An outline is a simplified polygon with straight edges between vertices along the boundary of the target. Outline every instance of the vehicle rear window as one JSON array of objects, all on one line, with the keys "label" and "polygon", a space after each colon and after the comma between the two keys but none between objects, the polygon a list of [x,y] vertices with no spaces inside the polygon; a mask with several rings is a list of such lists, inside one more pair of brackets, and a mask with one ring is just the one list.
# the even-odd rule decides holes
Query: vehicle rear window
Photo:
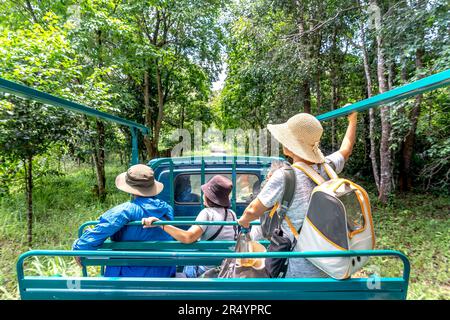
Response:
[{"label": "vehicle rear window", "polygon": [[[180,203],[199,204],[201,200],[201,175],[196,173],[191,174],[183,174],[177,175],[174,181],[174,198],[176,203]],[[237,173],[236,178],[236,203],[249,203],[254,199],[259,192],[260,186],[260,181],[257,175],[245,173]],[[215,173],[213,174],[205,174],[205,183],[209,181],[214,176],[220,174],[232,180],[231,174],[223,173]],[[232,195],[230,193],[230,200]]]}]

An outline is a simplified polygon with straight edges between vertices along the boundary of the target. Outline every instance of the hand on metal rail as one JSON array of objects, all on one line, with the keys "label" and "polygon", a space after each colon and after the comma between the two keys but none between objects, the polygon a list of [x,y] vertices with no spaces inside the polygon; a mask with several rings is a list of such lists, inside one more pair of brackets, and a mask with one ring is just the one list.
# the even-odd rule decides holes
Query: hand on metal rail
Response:
[{"label": "hand on metal rail", "polygon": [[153,225],[154,222],[159,221],[161,220],[155,217],[149,217],[147,218],[143,218],[142,221],[143,228],[150,228],[157,227],[157,225]]},{"label": "hand on metal rail", "polygon": [[250,227],[250,221],[249,221],[245,219],[244,220],[242,216],[240,216],[242,217],[238,219],[237,222],[242,228],[249,229]]}]

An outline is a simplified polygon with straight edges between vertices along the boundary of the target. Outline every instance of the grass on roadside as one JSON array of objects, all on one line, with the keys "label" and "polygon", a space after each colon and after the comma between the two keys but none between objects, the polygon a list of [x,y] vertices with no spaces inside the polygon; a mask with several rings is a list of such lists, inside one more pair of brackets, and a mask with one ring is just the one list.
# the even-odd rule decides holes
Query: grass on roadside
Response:
[{"label": "grass on roadside", "polygon": [[[44,177],[36,187],[33,194],[34,217],[33,222],[33,246],[29,249],[26,240],[27,231],[25,198],[22,192],[17,192],[6,198],[0,198],[0,299],[18,299],[15,264],[19,255],[30,249],[70,249],[73,242],[77,236],[77,229],[84,222],[88,220],[95,220],[106,210],[122,202],[129,200],[129,196],[117,190],[114,185],[114,177],[125,169],[119,166],[109,165],[106,168],[108,194],[104,203],[97,200],[93,191],[95,180],[90,167],[72,167],[64,176]],[[44,259],[27,263],[27,272],[46,274],[80,274],[80,270],[71,259]]]}]

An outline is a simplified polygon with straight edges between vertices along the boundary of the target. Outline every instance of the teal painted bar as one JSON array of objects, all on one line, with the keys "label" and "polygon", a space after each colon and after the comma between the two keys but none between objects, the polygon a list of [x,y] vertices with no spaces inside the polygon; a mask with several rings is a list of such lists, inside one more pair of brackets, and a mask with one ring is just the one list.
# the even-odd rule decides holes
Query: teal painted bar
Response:
[{"label": "teal painted bar", "polygon": [[396,88],[386,92],[364,100],[362,100],[348,106],[325,113],[317,116],[318,121],[322,121],[329,120],[344,116],[356,111],[360,112],[375,107],[383,105],[436,89],[442,87],[450,85],[450,69],[444,71]]},{"label": "teal painted bar", "polygon": [[[128,250],[159,250],[157,251],[166,250],[192,250],[190,251],[199,250],[227,250],[234,247],[236,245],[236,241],[223,240],[209,241],[197,241],[190,244],[182,243],[178,241],[116,241],[106,240],[100,249]],[[257,241],[265,246],[269,246],[269,241],[267,240]]]},{"label": "teal painted bar", "polygon": [[237,182],[236,184],[237,173],[236,169],[237,165],[237,160],[236,156],[233,157],[232,170],[232,185],[234,186],[232,189],[232,200],[231,198],[232,205],[232,209],[235,213],[236,211],[236,196]]},{"label": "teal painted bar", "polygon": [[[228,291],[235,288],[237,292],[256,293],[261,293],[264,291],[268,294],[278,292],[296,292],[300,286],[303,292],[327,292],[336,294],[337,292],[346,293],[359,293],[370,292],[367,287],[367,278],[359,279],[349,279],[342,281],[331,279],[299,279],[290,278],[288,279],[243,278],[245,279],[197,279],[164,278],[160,280],[156,278],[138,278],[134,279],[118,278],[89,278],[71,277],[69,278],[79,282],[80,287],[84,290],[97,290],[101,291],[114,288],[114,292],[120,292],[124,289],[131,291],[150,290],[153,292],[163,290],[167,293],[177,294],[188,290],[198,294],[207,291],[211,294],[218,291]],[[57,278],[28,276],[22,281],[29,291],[39,290],[46,291],[47,289],[59,291],[67,288],[67,278]],[[381,293],[393,292],[400,293],[404,287],[404,280],[400,278],[383,278],[381,286],[376,292]]]},{"label": "teal painted bar", "polygon": [[130,127],[131,134],[132,140],[132,154],[131,165],[135,165],[139,163],[138,146],[138,138],[136,130],[134,127]]},{"label": "teal painted bar", "polygon": [[[229,156],[191,156],[172,158],[161,158],[156,161],[152,163],[151,168],[156,169],[159,165],[169,163],[172,161],[176,164],[186,163],[193,164],[201,164],[204,160],[205,164],[212,163],[218,163],[227,164],[228,162],[232,162],[235,157],[238,163],[243,163],[242,157],[236,157],[231,155]],[[270,166],[271,163],[276,160],[285,160],[281,157],[269,157],[247,156],[248,160],[260,164]]]},{"label": "teal painted bar", "polygon": [[170,176],[169,175],[170,199],[170,203],[172,207],[173,208],[175,204],[174,193],[175,193],[174,188],[174,166],[173,161],[170,161],[170,168],[169,172]]},{"label": "teal painted bar", "polygon": [[208,257],[231,258],[308,258],[331,257],[360,256],[395,256],[401,258],[404,263],[408,261],[407,257],[401,252],[392,250],[359,250],[337,251],[300,252],[261,252],[239,253],[235,252],[231,253],[224,253],[182,252],[140,252],[118,251],[107,252],[103,251],[75,250],[77,251],[55,250],[32,250],[22,254],[19,258],[19,262],[30,256],[73,256],[86,257],[90,256],[97,257],[138,257],[142,258],[149,257],[169,257],[173,258],[180,257]]},{"label": "teal painted bar", "polygon": [[[203,221],[181,220],[175,220],[173,221],[160,221],[154,222],[154,225],[172,225],[176,226],[199,225],[210,225],[214,226],[221,225],[229,226],[238,225],[237,221]],[[78,237],[81,237],[86,227],[98,225],[98,221],[87,221],[80,226],[78,230]],[[129,223],[128,222],[127,226],[142,226],[142,221],[133,221]],[[260,221],[253,221],[250,225],[255,226],[260,225]]]},{"label": "teal painted bar", "polygon": [[[169,278],[162,279],[154,278],[88,278],[72,277],[68,278],[34,277],[25,277],[21,284],[21,299],[96,299],[179,299],[190,300],[194,299],[211,300],[219,299],[224,300],[236,299],[245,300],[270,300],[329,299],[338,300],[405,299],[406,295],[404,279],[399,278],[381,278],[379,289],[371,290],[367,288],[367,279],[350,279],[343,281],[331,279],[263,279],[248,278],[242,279],[191,279]],[[68,287],[68,283],[73,284],[78,284],[78,288]]]},{"label": "teal painted bar", "polygon": [[[361,290],[366,289],[367,282],[367,278],[357,278],[340,281],[328,278],[318,278],[313,280],[305,278],[280,278],[276,279],[260,278],[225,279],[221,278],[189,278],[182,279],[172,278],[137,278],[133,279],[127,278],[98,278],[94,281],[81,277],[73,277],[73,279],[79,280],[82,286],[88,289],[98,287],[97,283],[117,283],[117,288],[126,287],[132,289],[143,289],[138,282],[145,281],[150,286],[155,289],[164,289],[168,290],[181,289],[185,286],[194,284],[199,290],[203,290],[207,289],[213,285],[220,289],[235,285],[241,285],[241,290],[257,289],[262,285],[281,286],[277,289],[285,290],[294,289],[301,284],[306,290],[314,290],[321,289],[325,287],[331,290],[339,289],[344,291],[357,289]],[[62,278],[27,276],[24,281],[29,288],[50,288],[63,289],[67,287]],[[396,285],[404,280],[401,278],[386,278],[383,290],[396,290]]]},{"label": "teal painted bar", "polygon": [[46,104],[65,108],[66,109],[103,119],[127,126],[137,128],[145,134],[149,133],[149,129],[145,126],[126,119],[121,118],[74,102],[31,88],[27,86],[0,78],[0,92],[3,92],[12,94]]},{"label": "teal painted bar", "polygon": [[[82,290],[76,291],[69,289],[53,290],[55,289],[30,289],[20,293],[23,300],[134,300],[237,300],[345,300],[404,300],[404,291],[399,290],[386,292],[381,290],[371,291],[365,290],[348,292],[336,291],[327,291],[324,289],[308,292],[304,292],[300,289],[294,290],[282,290],[275,288],[265,286],[261,286],[259,290],[241,290],[238,285],[225,290],[216,291],[213,287],[208,290],[199,291],[190,287],[178,290],[169,291],[164,289],[143,289],[148,284],[142,281],[142,287],[138,290],[118,289],[114,288],[115,283],[109,283],[109,287],[114,287],[111,289],[100,289]],[[397,286],[402,287],[402,283]]]},{"label": "teal painted bar", "polygon": [[141,258],[143,259],[137,258],[128,259],[126,258],[113,258],[109,259],[101,258],[93,258],[81,258],[82,264],[88,266],[98,266],[102,267],[115,266],[179,266],[177,267],[184,266],[204,265],[213,266],[220,265],[224,259],[218,258]]},{"label": "teal painted bar", "polygon": [[[237,221],[184,221],[178,220],[180,221],[160,221],[154,222],[154,225],[214,225],[212,226],[222,225],[229,226],[238,225]],[[138,225],[142,223],[137,221],[132,221],[129,225]],[[252,226],[256,225],[260,225],[260,221],[254,221],[250,223]]]},{"label": "teal painted bar", "polygon": [[[219,287],[225,287],[230,284],[242,284],[242,290],[258,288],[259,284],[270,283],[276,286],[276,283],[281,284],[286,288],[297,286],[299,284],[303,284],[313,290],[316,285],[320,287],[321,285],[326,284],[331,288],[341,288],[344,290],[353,289],[356,284],[362,289],[366,284],[367,278],[354,278],[343,281],[336,280],[329,278],[318,278],[313,281],[309,278],[279,278],[275,280],[268,278],[231,278],[227,279],[221,278],[188,278],[182,279],[179,283],[180,278],[151,278],[143,277],[133,278],[121,277],[111,278],[98,278],[91,282],[105,283],[114,281],[120,284],[134,284],[136,279],[137,281],[145,280],[155,288],[165,288],[172,289],[181,287],[183,282],[187,284],[195,282],[199,289],[205,289],[214,283]],[[39,287],[46,288],[52,287],[57,288],[66,288],[65,284],[60,282],[61,278],[36,276],[27,276],[25,280],[31,288],[35,287],[35,284],[40,282]],[[383,289],[388,290],[395,289],[395,284],[402,281],[402,278],[385,278],[386,287]],[[82,282],[89,283],[89,279],[82,277],[72,277]],[[140,288],[137,284],[134,288]],[[85,287],[89,288],[89,284]]]},{"label": "teal painted bar", "polygon": [[[201,185],[204,185],[206,181],[205,173],[205,168],[206,164],[204,159],[202,156],[201,165]],[[200,196],[201,202],[200,200],[201,210],[205,209],[204,208],[204,193],[202,188],[200,188]]]}]

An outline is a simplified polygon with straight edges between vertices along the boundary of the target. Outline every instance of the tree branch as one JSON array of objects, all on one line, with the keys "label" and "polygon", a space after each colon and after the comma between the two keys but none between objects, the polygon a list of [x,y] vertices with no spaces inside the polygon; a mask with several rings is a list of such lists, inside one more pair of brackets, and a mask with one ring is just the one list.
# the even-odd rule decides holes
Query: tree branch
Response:
[{"label": "tree branch", "polygon": [[348,11],[361,8],[362,6],[357,5],[359,6],[353,6],[339,11],[332,17],[324,21],[317,24],[308,30],[297,33],[292,34],[284,38],[287,38],[285,39],[292,38],[296,38],[296,37],[300,38],[311,33],[315,32],[336,19],[342,14]]}]

